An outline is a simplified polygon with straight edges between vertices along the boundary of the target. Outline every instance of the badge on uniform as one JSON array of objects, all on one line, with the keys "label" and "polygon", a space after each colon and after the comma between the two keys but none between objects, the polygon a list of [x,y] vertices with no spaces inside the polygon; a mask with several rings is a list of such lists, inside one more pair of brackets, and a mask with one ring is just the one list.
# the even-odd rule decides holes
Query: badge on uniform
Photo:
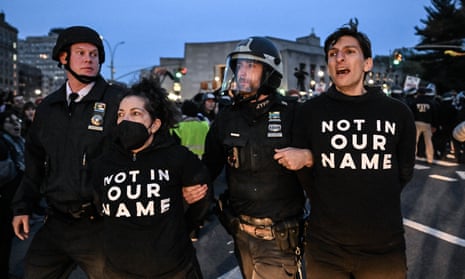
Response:
[{"label": "badge on uniform", "polygon": [[268,128],[267,137],[272,138],[276,138],[281,137],[283,136],[282,131],[282,126],[280,114],[280,111],[270,111],[268,114]]},{"label": "badge on uniform", "polygon": [[90,130],[99,131],[103,131],[104,117],[106,108],[106,104],[102,102],[96,102],[95,101],[92,115],[90,119],[90,124],[88,125],[88,129]]}]

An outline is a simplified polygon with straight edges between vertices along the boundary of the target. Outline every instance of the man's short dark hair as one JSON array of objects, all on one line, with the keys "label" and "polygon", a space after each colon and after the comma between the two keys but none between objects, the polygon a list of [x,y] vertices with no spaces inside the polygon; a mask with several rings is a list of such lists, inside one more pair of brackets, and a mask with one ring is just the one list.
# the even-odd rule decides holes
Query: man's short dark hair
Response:
[{"label": "man's short dark hair", "polygon": [[372,56],[371,43],[367,35],[363,33],[358,31],[358,21],[356,18],[350,20],[348,24],[343,25],[342,27],[338,29],[327,37],[324,44],[325,58],[328,62],[328,52],[331,47],[343,36],[349,36],[355,38],[359,43],[363,54],[365,59],[373,57]]}]

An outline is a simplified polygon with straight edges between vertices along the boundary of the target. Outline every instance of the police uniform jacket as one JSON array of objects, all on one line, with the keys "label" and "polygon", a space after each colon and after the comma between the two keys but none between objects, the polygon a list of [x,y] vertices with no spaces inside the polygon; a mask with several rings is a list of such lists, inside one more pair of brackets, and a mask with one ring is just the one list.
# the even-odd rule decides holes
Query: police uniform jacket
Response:
[{"label": "police uniform jacket", "polygon": [[290,171],[281,166],[273,158],[276,148],[283,148],[291,145],[291,133],[296,103],[295,101],[285,101],[281,95],[277,93],[270,95],[267,100],[256,103],[240,103],[227,107],[218,114],[207,135],[205,150],[203,160],[211,172],[212,178],[216,177],[225,165],[226,167],[226,176],[232,209],[238,215],[245,215],[260,218],[270,218],[277,221],[296,216],[302,212],[304,200],[303,190],[297,179],[295,172]]},{"label": "police uniform jacket", "polygon": [[424,95],[420,95],[411,102],[411,108],[413,112],[415,121],[418,121],[431,124],[432,126],[437,127],[437,105],[435,101],[432,97]]},{"label": "police uniform jacket", "polygon": [[99,76],[90,92],[70,111],[66,97],[66,84],[55,92],[45,98],[37,108],[35,118],[27,136],[25,149],[26,167],[25,174],[13,201],[13,207],[14,215],[30,214],[32,204],[44,195],[49,206],[64,213],[77,210],[81,204],[92,200],[92,188],[89,183],[88,170],[89,163],[100,154],[116,123],[116,114],[121,88],[109,85],[103,78]]}]

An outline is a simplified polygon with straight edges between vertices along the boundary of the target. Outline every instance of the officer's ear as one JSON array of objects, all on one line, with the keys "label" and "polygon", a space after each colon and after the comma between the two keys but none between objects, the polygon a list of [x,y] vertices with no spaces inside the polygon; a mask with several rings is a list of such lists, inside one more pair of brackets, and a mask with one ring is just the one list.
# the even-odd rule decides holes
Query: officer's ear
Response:
[{"label": "officer's ear", "polygon": [[64,65],[68,64],[67,55],[68,57],[68,52],[66,51],[62,51],[61,53],[60,51],[59,58],[60,64]]}]

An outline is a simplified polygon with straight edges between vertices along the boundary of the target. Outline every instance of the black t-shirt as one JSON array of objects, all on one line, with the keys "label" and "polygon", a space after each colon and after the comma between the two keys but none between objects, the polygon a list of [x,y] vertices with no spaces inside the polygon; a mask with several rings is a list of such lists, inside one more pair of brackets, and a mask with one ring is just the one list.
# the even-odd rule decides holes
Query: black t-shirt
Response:
[{"label": "black t-shirt", "polygon": [[415,127],[412,114],[407,106],[375,89],[370,89],[366,94],[359,96],[346,96],[332,87],[328,91],[312,99],[303,105],[297,117],[294,141],[297,146],[310,149],[314,157],[314,164],[310,171],[312,175],[309,192],[311,207],[309,232],[315,237],[319,237],[338,244],[354,247],[369,247],[395,240],[402,239],[403,229],[400,202],[401,190],[412,177],[415,158]]},{"label": "black t-shirt", "polygon": [[108,263],[115,269],[124,273],[153,278],[174,273],[182,269],[191,261],[194,254],[192,245],[188,236],[186,225],[182,187],[198,184],[208,183],[208,175],[206,169],[197,157],[185,147],[175,144],[170,144],[166,146],[156,146],[140,152],[135,156],[126,151],[118,150],[107,153],[98,160],[94,177],[95,186],[100,189],[104,216],[104,247]]}]

